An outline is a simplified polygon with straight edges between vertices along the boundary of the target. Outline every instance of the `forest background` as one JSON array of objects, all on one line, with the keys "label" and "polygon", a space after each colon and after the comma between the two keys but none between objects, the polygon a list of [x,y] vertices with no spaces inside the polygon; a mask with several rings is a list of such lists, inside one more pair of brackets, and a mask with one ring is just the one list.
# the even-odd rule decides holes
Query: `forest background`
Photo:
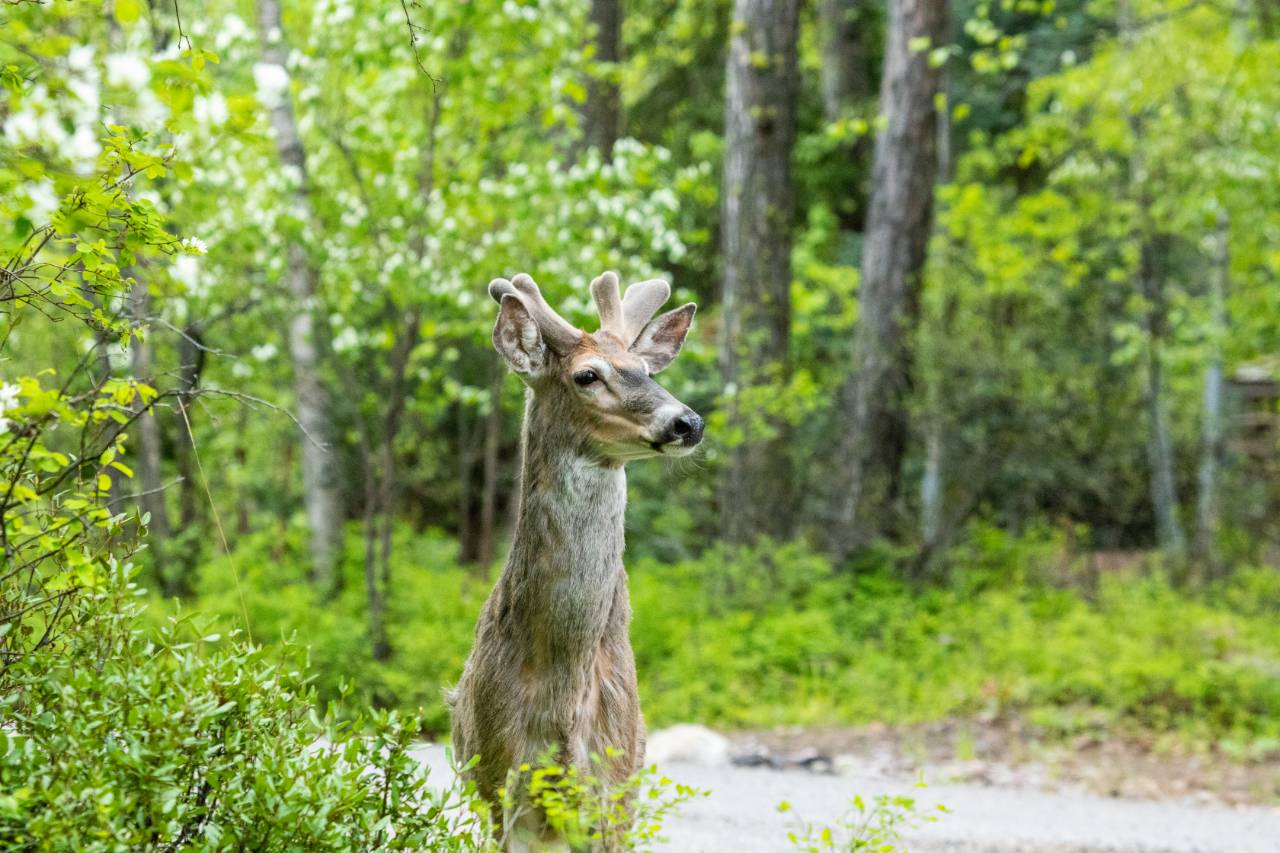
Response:
[{"label": "forest background", "polygon": [[[139,648],[172,644],[199,696],[213,666],[236,686],[258,665],[280,675],[306,664],[290,713],[336,701],[330,722],[411,711],[411,735],[447,733],[441,688],[457,678],[510,528],[523,390],[490,349],[489,278],[527,270],[570,318],[594,329],[585,283],[606,268],[630,281],[661,275],[701,309],[684,356],[663,381],[708,420],[706,449],[690,462],[631,465],[627,538],[642,698],[652,725],[694,720],[728,728],[1016,717],[1050,736],[1117,730],[1260,762],[1280,751],[1280,429],[1280,8],[1271,0],[630,0],[443,0],[434,3],[7,2],[1,12],[0,199],[0,506],[4,519],[0,641],[6,706],[51,738],[59,726],[81,731],[109,698],[75,679],[103,678],[104,642],[139,652],[121,675],[163,689]],[[10,743],[2,811],[31,805],[13,791],[31,772]],[[85,702],[45,720],[33,695],[62,696],[76,683]]]}]

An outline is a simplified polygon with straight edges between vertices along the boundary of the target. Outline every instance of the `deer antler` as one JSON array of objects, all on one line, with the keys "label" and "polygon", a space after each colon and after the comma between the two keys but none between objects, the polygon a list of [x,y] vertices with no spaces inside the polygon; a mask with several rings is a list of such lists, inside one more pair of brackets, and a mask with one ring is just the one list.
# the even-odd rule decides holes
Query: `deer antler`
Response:
[{"label": "deer antler", "polygon": [[670,284],[664,280],[652,279],[633,284],[628,287],[623,298],[622,309],[629,335],[625,338],[628,348],[637,340],[645,327],[658,311],[669,299],[671,292]]},{"label": "deer antler", "polygon": [[521,272],[512,279],[496,278],[490,282],[488,289],[490,296],[500,304],[504,296],[509,295],[519,300],[536,324],[547,343],[552,349],[562,354],[573,348],[581,340],[582,333],[549,306],[532,277]]},{"label": "deer antler", "polygon": [[591,285],[591,293],[601,320],[601,328],[619,338],[629,348],[637,339],[647,323],[670,296],[670,285],[665,281],[658,279],[639,282],[628,287],[625,296],[620,299],[618,276],[610,270],[594,280]]},{"label": "deer antler", "polygon": [[601,330],[611,333],[623,341],[626,346],[631,342],[627,337],[627,328],[624,320],[622,302],[619,291],[619,279],[613,271],[607,271],[591,282],[590,290],[601,321]]}]

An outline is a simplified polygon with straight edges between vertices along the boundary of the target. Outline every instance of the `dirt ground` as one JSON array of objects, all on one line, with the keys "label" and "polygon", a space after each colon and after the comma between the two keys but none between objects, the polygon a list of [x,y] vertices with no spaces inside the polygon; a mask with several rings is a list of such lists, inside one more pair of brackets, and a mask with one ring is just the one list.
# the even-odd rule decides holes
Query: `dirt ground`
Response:
[{"label": "dirt ground", "polygon": [[1209,748],[1193,748],[1174,738],[1140,734],[1094,734],[1048,738],[1037,728],[1019,720],[980,721],[952,720],[915,726],[806,729],[784,728],[731,733],[732,753],[738,763],[768,763],[819,772],[896,777],[922,776],[930,784],[957,783],[1084,793],[1128,799],[1172,799],[1222,805],[1280,805],[1280,749],[1248,762]]}]

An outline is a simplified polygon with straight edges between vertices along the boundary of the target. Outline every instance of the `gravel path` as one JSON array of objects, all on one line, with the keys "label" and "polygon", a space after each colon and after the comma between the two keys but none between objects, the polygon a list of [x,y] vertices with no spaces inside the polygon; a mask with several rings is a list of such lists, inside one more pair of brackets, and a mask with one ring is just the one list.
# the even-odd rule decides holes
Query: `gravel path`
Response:
[{"label": "gravel path", "polygon": [[[672,851],[787,851],[786,833],[799,819],[831,826],[845,811],[854,792],[868,801],[878,793],[905,794],[916,797],[922,814],[941,802],[950,810],[942,819],[906,833],[911,851],[1130,851],[1221,851],[1227,853],[1280,853],[1280,809],[1228,808],[1168,801],[1139,801],[972,785],[932,785],[921,792],[907,781],[870,777],[817,775],[806,772],[670,764],[662,769],[674,780],[713,792],[711,796],[691,804],[665,826]],[[792,813],[779,813],[775,806],[784,799],[793,805]]]},{"label": "gravel path", "polygon": [[[1177,853],[1280,853],[1280,809],[1259,807],[1233,808],[1174,801],[1142,801],[975,785],[933,785],[920,792],[907,780],[878,777],[820,775],[803,771],[671,763],[660,769],[676,781],[712,792],[710,796],[685,806],[663,829],[669,843],[662,849],[684,853],[748,853],[790,850],[785,835],[800,820],[832,826],[846,810],[850,797],[856,793],[868,801],[880,793],[915,795],[922,814],[942,802],[950,811],[938,821],[909,831],[905,839],[913,853],[941,851],[1007,853],[1033,851],[1050,853],[1118,851]],[[434,779],[448,778],[442,747],[424,746],[418,752],[420,759],[432,766]],[[777,803],[786,800],[794,806],[791,812],[779,813]]]}]

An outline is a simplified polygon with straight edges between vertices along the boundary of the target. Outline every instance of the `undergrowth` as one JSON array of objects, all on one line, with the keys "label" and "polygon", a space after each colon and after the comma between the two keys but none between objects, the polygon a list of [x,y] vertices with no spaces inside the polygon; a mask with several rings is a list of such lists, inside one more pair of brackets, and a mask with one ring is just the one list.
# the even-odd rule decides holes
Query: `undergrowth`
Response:
[{"label": "undergrowth", "polygon": [[[951,581],[912,587],[894,578],[887,564],[840,572],[799,544],[709,550],[697,559],[666,563],[650,559],[630,560],[634,642],[647,718],[654,727],[690,719],[724,727],[919,722],[955,716],[1024,714],[1051,734],[1124,725],[1175,733],[1191,740],[1263,747],[1280,738],[1280,574],[1265,568],[1246,570],[1196,593],[1180,589],[1158,570],[1080,581],[1070,574],[1070,560],[1051,537],[1020,539],[982,528],[954,554]],[[473,637],[475,620],[498,567],[460,568],[453,542],[400,529],[396,541],[388,619],[392,655],[387,661],[373,661],[365,640],[364,595],[353,542],[343,591],[333,600],[319,601],[308,584],[300,537],[287,530],[242,539],[236,552],[254,638],[273,642],[292,637],[308,649],[320,699],[333,699],[343,679],[354,682],[353,706],[421,708],[426,733],[440,737],[449,727],[439,688],[457,679]],[[228,627],[244,621],[226,561],[205,566],[195,607],[217,613]]]}]

